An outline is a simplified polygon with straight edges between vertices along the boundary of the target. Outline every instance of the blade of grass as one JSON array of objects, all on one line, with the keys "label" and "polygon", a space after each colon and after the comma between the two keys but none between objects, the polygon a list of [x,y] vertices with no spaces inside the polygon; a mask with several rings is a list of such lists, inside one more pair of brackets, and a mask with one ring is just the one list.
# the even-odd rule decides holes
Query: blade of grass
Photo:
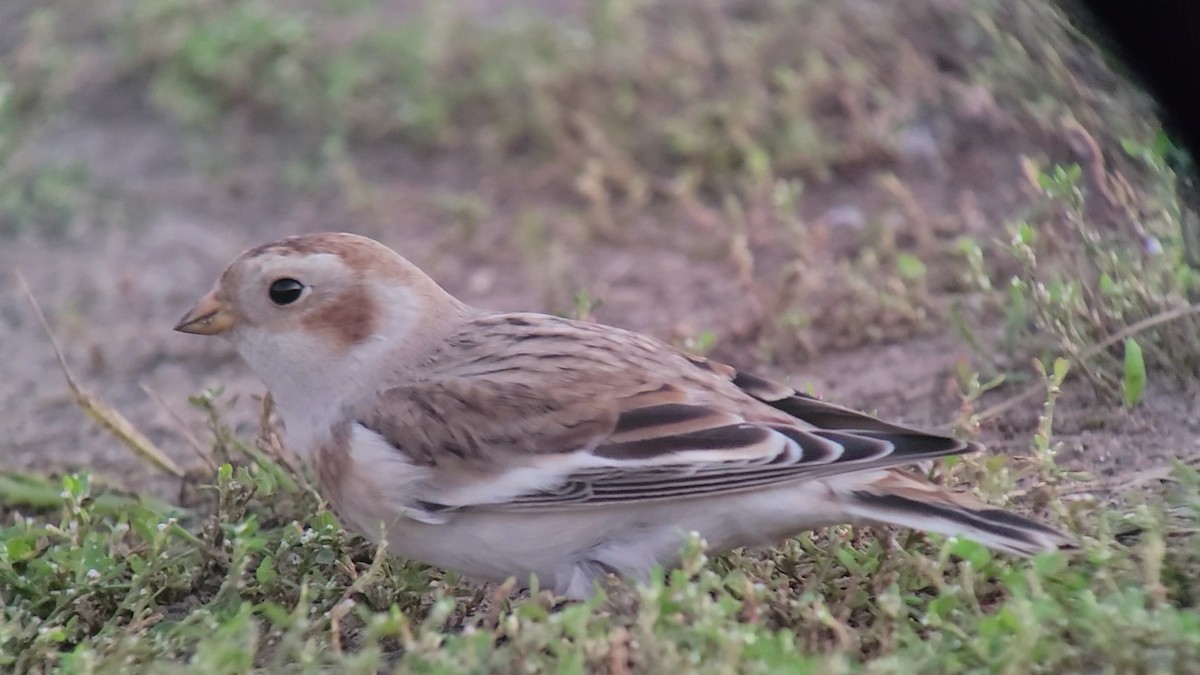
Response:
[{"label": "blade of grass", "polygon": [[1127,408],[1132,408],[1140,401],[1145,389],[1147,377],[1145,363],[1141,347],[1135,339],[1131,337],[1125,340],[1124,369],[1124,375],[1122,383],[1124,403]]},{"label": "blade of grass", "polygon": [[95,395],[80,386],[71,371],[41,308],[20,271],[16,271],[16,276],[22,291],[30,304],[38,321],[47,336],[74,400],[92,420],[115,436],[118,440],[142,460],[156,468],[180,479],[184,478],[185,472],[169,457],[160,450],[125,417],[117,410]]},{"label": "blade of grass", "polygon": [[[0,473],[0,503],[11,506],[39,509],[52,509],[61,506],[63,499],[62,495],[63,487],[59,480],[37,475],[6,471]],[[89,508],[98,514],[110,516],[126,512],[130,507],[141,506],[161,514],[181,511],[181,509],[146,495],[133,495],[112,491],[106,491],[96,495]]]}]

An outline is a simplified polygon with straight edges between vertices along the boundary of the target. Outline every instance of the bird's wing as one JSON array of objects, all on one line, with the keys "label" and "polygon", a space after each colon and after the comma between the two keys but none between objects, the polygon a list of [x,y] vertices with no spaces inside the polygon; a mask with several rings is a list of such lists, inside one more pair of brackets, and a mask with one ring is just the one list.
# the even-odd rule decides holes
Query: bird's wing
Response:
[{"label": "bird's wing", "polygon": [[386,441],[428,476],[415,497],[431,508],[524,509],[643,501],[746,490],[766,485],[900,465],[975,450],[974,444],[887,423],[711,361],[683,354],[664,344],[627,333],[538,319],[536,331],[505,330],[497,345],[477,335],[484,356],[474,360],[456,356],[458,364],[432,377],[389,389],[355,417],[358,424]]}]

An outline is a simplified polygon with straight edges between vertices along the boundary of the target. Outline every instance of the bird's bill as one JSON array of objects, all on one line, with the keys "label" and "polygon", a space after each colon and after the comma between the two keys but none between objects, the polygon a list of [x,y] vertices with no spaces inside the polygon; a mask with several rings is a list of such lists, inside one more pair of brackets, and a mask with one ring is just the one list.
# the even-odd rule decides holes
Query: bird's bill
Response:
[{"label": "bird's bill", "polygon": [[174,327],[176,331],[200,335],[219,335],[233,326],[233,317],[223,303],[218,299],[216,289],[201,299]]}]

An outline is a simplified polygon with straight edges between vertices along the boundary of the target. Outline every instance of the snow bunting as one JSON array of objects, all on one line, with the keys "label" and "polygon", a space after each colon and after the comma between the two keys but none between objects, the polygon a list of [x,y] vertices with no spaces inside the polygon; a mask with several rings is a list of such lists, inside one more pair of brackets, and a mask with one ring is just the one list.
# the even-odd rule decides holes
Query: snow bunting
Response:
[{"label": "snow bunting", "polygon": [[1051,528],[936,486],[895,468],[980,449],[978,445],[882,421],[626,330],[535,313],[498,313],[474,309],[451,296],[415,266],[377,241],[350,234],[328,233],[293,237],[245,251],[228,266],[217,284],[175,327],[181,332],[226,336],[271,390],[285,427],[285,443],[313,465],[323,495],[345,523],[371,538],[384,534],[392,553],[484,579],[538,582],[569,598],[589,597],[598,578],[608,573],[642,580],[654,566],[677,564],[684,533],[697,531],[713,550],[775,543],[801,531],[838,523],[888,524],[970,538],[1000,550],[1026,555],[1069,545],[1069,539]]}]

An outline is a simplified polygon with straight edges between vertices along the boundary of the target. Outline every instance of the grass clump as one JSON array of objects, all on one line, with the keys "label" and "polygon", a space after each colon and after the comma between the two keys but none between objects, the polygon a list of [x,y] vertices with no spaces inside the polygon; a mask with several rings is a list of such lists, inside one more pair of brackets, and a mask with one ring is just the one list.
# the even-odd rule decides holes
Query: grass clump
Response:
[{"label": "grass clump", "polygon": [[[1005,333],[1000,345],[1019,362],[1032,356],[1066,355],[1099,390],[1113,398],[1133,385],[1144,390],[1147,368],[1193,374],[1200,363],[1200,322],[1191,303],[1200,287],[1200,273],[1189,264],[1181,233],[1183,217],[1177,200],[1172,213],[1163,206],[1149,218],[1138,220],[1122,212],[1114,227],[1101,226],[1088,213],[1088,194],[1079,164],[1041,168],[1029,162],[1028,178],[1041,197],[1024,217],[1007,224],[1008,241],[996,242],[986,254],[974,241],[963,241],[964,251],[973,264],[976,282],[1004,317]],[[1173,182],[1160,152],[1126,142],[1168,185]],[[993,281],[982,261],[990,257],[992,273],[1012,275]]]},{"label": "grass clump", "polygon": [[[1179,672],[1200,657],[1200,629],[1193,580],[1200,567],[1200,475],[1179,466],[1174,490],[1127,513],[1084,507],[1059,512],[1080,535],[1081,552],[1045,554],[1027,562],[997,556],[973,542],[841,527],[799,536],[768,551],[735,551],[709,561],[699,540],[686,541],[683,566],[637,586],[611,580],[588,602],[562,604],[543,591],[513,596],[509,586],[480,587],[447,573],[397,559],[344,532],[299,474],[275,458],[267,431],[254,443],[243,442],[222,426],[212,394],[196,398],[213,421],[216,473],[193,477],[193,502],[182,508],[105,489],[83,473],[54,480],[8,475],[0,483],[4,517],[0,529],[0,652],[3,666],[19,672],[69,671],[116,672],[135,667],[156,671],[239,672],[254,668],[275,672],[367,671],[484,672],[552,669],[561,672],[779,672],[827,672],[831,669],[1034,672]],[[982,483],[992,499],[1014,488],[1009,479]],[[1056,470],[1050,456],[1033,468],[1039,479]],[[960,462],[955,468],[1003,475],[981,465]]]},{"label": "grass clump", "polygon": [[1200,282],[1191,241],[1196,221],[1185,194],[1188,177],[1176,175],[1181,153],[1156,123],[1146,97],[1124,85],[1094,43],[1079,33],[1062,12],[1044,3],[1021,2],[997,12],[976,14],[974,24],[981,55],[973,75],[1018,123],[1040,131],[1045,141],[1022,157],[1021,189],[1030,199],[1002,224],[1004,236],[983,240],[971,236],[960,239],[961,265],[970,269],[971,286],[984,293],[977,299],[1003,318],[1004,331],[999,340],[977,342],[980,354],[993,370],[1012,372],[1011,364],[1063,355],[1107,400],[1137,403],[1122,392],[1144,389],[1147,371],[1194,374],[1200,362],[1199,324],[1193,308]]},{"label": "grass clump", "polygon": [[[710,564],[694,542],[684,567],[633,589],[616,584],[585,603],[560,606],[544,595],[514,598],[446,580],[427,569],[387,558],[343,533],[328,512],[277,514],[263,502],[241,516],[174,517],[132,501],[120,516],[99,517],[92,512],[91,487],[86,476],[66,476],[61,513],[7,514],[0,565],[5,605],[0,636],[6,666],[25,673],[56,667],[106,672],[178,661],[204,672],[238,672],[250,667],[294,671],[398,666],[405,671],[488,672],[515,669],[660,673],[666,666],[700,672],[776,672],[780,667],[812,671],[855,664],[880,673],[903,667],[948,672],[983,670],[1042,672],[1087,670],[1181,672],[1200,655],[1200,622],[1190,606],[1195,600],[1191,579],[1199,562],[1195,533],[1170,532],[1160,506],[1141,510],[1142,536],[1132,547],[1087,537],[1083,552],[1071,560],[1058,553],[1027,563],[1000,559],[970,542],[938,543],[911,536],[904,550],[840,529],[818,536],[802,536],[769,553],[734,553]],[[216,482],[222,500],[272,496],[250,469],[223,466]],[[1195,474],[1169,504],[1193,509],[1198,505]],[[1088,522],[1106,536],[1120,518]]]},{"label": "grass clump", "polygon": [[235,104],[253,108],[278,108],[290,100],[289,92],[311,92],[308,67],[296,54],[296,48],[310,38],[311,27],[302,14],[271,12],[263,2],[189,2],[177,0],[156,0],[129,7],[125,37],[127,66],[134,69],[154,64],[152,91],[155,100],[186,122],[199,123],[211,120]]}]

